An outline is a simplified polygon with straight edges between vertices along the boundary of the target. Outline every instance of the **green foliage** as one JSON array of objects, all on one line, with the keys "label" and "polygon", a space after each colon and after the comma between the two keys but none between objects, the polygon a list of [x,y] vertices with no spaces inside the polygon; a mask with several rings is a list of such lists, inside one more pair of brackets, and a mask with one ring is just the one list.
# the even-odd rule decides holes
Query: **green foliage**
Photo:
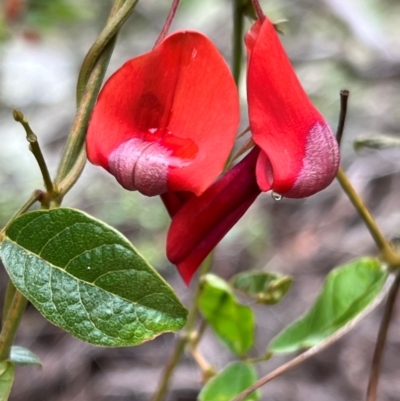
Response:
[{"label": "green foliage", "polygon": [[365,257],[354,261],[344,266],[334,269],[327,277],[322,289],[313,305],[304,316],[286,328],[270,342],[269,351],[276,353],[285,353],[297,351],[304,348],[308,348],[316,345],[333,334],[362,312],[381,290],[387,277],[387,273],[382,267],[380,262],[376,259]]},{"label": "green foliage", "polygon": [[80,19],[87,13],[87,8],[83,7],[78,7],[80,6],[69,0],[54,0],[50,1],[44,0],[37,0],[28,2],[27,22],[39,28],[48,28],[56,26],[60,23],[70,23]]},{"label": "green foliage", "polygon": [[[198,398],[199,401],[229,401],[238,394],[246,389],[257,381],[257,374],[253,365],[242,362],[235,362],[228,365],[217,375],[207,382],[201,391]],[[245,398],[245,401],[256,401],[260,399],[260,392],[256,391]]]},{"label": "green foliage", "polygon": [[14,378],[14,373],[15,369],[14,365],[10,362],[4,361],[5,362],[0,362],[0,401],[7,401],[9,397],[11,390]]},{"label": "green foliage", "polygon": [[279,303],[289,290],[293,281],[291,277],[282,275],[275,273],[271,273],[260,271],[250,271],[241,273],[233,277],[231,281],[233,287],[248,296],[257,300],[257,302],[271,305]]},{"label": "green foliage", "polygon": [[229,349],[239,355],[244,355],[252,346],[254,342],[254,318],[253,311],[247,306],[240,304],[234,295],[229,285],[223,279],[211,274],[205,276],[201,285],[201,290],[198,302],[199,309],[208,323],[213,329],[218,337],[227,345]]},{"label": "green foliage", "polygon": [[185,324],[187,312],[170,287],[154,269],[139,255],[126,238],[109,226],[77,210],[61,208],[60,209],[35,211],[22,215],[11,224],[6,233],[6,238],[0,247],[0,254],[11,279],[18,290],[50,321],[80,339],[96,345],[111,346],[127,346],[139,344],[167,331],[177,331]]},{"label": "green foliage", "polygon": [[12,346],[11,349],[10,356],[9,360],[16,365],[37,365],[42,366],[41,360],[40,360],[38,356],[37,356],[29,350],[25,348],[18,346]]},{"label": "green foliage", "polygon": [[400,139],[397,137],[386,135],[380,135],[378,136],[362,137],[355,140],[353,145],[355,150],[357,151],[363,148],[381,149],[390,148],[400,148]]}]

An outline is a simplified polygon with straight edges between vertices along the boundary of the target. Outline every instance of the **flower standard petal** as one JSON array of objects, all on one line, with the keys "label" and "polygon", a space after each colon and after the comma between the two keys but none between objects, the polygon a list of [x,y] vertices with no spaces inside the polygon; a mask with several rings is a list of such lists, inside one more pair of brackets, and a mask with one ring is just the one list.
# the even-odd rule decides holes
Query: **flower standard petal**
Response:
[{"label": "flower standard petal", "polygon": [[239,102],[236,88],[226,63],[210,40],[198,32],[183,31],[169,36],[151,52],[128,61],[107,81],[101,92],[91,118],[87,136],[87,153],[90,161],[103,167],[115,176],[122,186],[130,190],[137,190],[150,196],[172,191],[188,191],[199,195],[213,182],[222,169],[232,147],[239,120]]},{"label": "flower standard petal", "polygon": [[167,255],[169,260],[176,265],[184,281],[188,284],[200,264],[243,215],[261,192],[257,184],[254,170],[260,149],[256,146],[246,157],[209,188],[199,197],[194,197],[183,204],[173,217],[167,238]]},{"label": "flower standard petal", "polygon": [[258,20],[246,36],[245,40],[248,51],[248,69],[247,88],[250,125],[254,140],[261,148],[263,152],[260,156],[256,169],[258,183],[263,191],[271,188],[282,195],[295,198],[309,196],[325,188],[334,179],[339,163],[339,149],[333,134],[323,117],[312,104],[302,87],[293,69],[271,22],[266,17],[262,24]]}]

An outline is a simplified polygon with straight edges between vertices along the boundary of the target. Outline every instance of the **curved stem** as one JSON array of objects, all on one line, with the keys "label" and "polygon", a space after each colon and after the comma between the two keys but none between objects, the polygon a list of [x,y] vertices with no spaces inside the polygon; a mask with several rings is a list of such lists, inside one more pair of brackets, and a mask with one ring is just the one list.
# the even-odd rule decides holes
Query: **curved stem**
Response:
[{"label": "curved stem", "polygon": [[3,327],[8,316],[16,291],[16,289],[14,285],[11,280],[9,280],[6,291],[4,302],[3,310],[2,323],[2,327]]},{"label": "curved stem", "polygon": [[374,352],[367,392],[366,401],[376,401],[380,370],[383,353],[386,342],[387,335],[393,312],[395,303],[400,285],[400,273],[396,273],[396,278],[390,290],[382,319]]},{"label": "curved stem", "polygon": [[173,0],[173,2],[168,15],[165,23],[161,31],[159,36],[154,45],[153,49],[162,42],[167,35],[175,15],[180,2],[180,0]]},{"label": "curved stem", "polygon": [[69,191],[74,185],[82,173],[87,159],[86,152],[85,148],[82,148],[79,154],[75,163],[71,169],[68,174],[58,185],[58,192],[59,194],[56,200],[57,204],[61,204],[63,198]]},{"label": "curved stem", "polygon": [[331,345],[341,338],[350,331],[357,325],[378,306],[385,300],[394,282],[394,277],[389,276],[380,294],[359,314],[351,321],[325,340],[284,364],[260,379],[255,383],[235,397],[231,401],[244,401],[248,395],[257,390],[264,385],[304,362],[304,361],[317,354]]},{"label": "curved stem", "polygon": [[[55,180],[56,185],[60,183],[68,174],[75,164],[83,148],[87,126],[90,116],[98,95],[116,40],[116,34],[131,12],[138,0],[116,0],[112,9],[114,16],[110,17],[109,21],[96,42],[89,51],[81,68],[78,80],[77,93],[78,110],[68,138]],[[82,166],[81,170],[76,171],[78,178],[83,168]],[[124,4],[118,12],[117,5]]]},{"label": "curved stem", "polygon": [[35,158],[37,162],[42,175],[46,190],[50,197],[53,195],[54,190],[53,183],[50,176],[48,169],[39,144],[37,138],[37,137],[31,128],[27,120],[21,111],[14,109],[13,114],[14,119],[22,125],[26,133],[26,138],[29,143],[29,147]]},{"label": "curved stem", "polygon": [[[201,277],[209,272],[212,266],[213,253],[211,253],[203,263],[200,270],[200,274],[199,274],[195,293],[192,300],[187,321],[184,330],[184,334],[179,339],[176,344],[172,354],[165,367],[155,393],[151,399],[151,401],[159,401],[163,400],[168,390],[170,380],[176,367],[180,360],[185,350],[186,346],[191,340],[191,334],[195,325],[198,312],[197,307],[198,299],[200,295],[201,281]],[[196,341],[200,340],[196,336]]]},{"label": "curved stem", "polygon": [[21,319],[27,304],[27,300],[18,290],[15,293],[0,335],[0,361],[6,360],[9,356],[10,350],[19,325]]},{"label": "curved stem", "polygon": [[386,240],[363,201],[356,191],[355,191],[343,170],[340,167],[336,177],[345,193],[346,193],[361,218],[364,222],[368,229],[381,254],[383,260],[392,267],[400,266],[400,255],[394,251],[390,243]]},{"label": "curved stem", "polygon": [[159,385],[155,394],[151,399],[151,401],[161,401],[164,397],[168,389],[170,380],[177,364],[179,361],[185,349],[187,341],[186,337],[180,337],[177,342],[173,351],[173,352],[165,366]]},{"label": "curved stem", "polygon": [[116,0],[112,8],[106,25],[102,32],[99,35],[97,39],[88,52],[82,64],[79,75],[77,85],[77,104],[79,105],[90,76],[96,63],[105,50],[108,45],[116,35],[121,27],[130,15],[139,0]]}]

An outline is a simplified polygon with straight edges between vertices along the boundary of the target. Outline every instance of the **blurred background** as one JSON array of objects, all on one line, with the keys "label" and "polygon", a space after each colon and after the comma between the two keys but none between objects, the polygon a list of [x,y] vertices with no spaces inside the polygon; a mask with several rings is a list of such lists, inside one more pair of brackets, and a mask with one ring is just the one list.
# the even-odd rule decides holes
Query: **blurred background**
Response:
[{"label": "blurred background", "polygon": [[[308,94],[335,130],[339,111],[339,90],[345,88],[351,91],[348,117],[342,147],[342,164],[354,185],[371,209],[384,233],[391,238],[400,237],[400,149],[353,151],[353,141],[360,136],[385,135],[400,136],[400,2],[396,0],[266,0],[262,3],[265,13],[274,21],[286,19],[282,41]],[[12,118],[12,107],[22,110],[38,137],[53,176],[75,113],[75,85],[81,62],[104,25],[111,5],[110,0],[3,0],[0,22],[0,227],[4,224],[35,189],[42,187],[41,177],[33,157],[29,151],[23,130]],[[251,356],[262,355],[270,339],[286,325],[305,311],[315,298],[326,274],[334,267],[365,254],[377,254],[374,244],[337,182],[324,191],[308,199],[274,201],[269,194],[263,194],[219,246],[215,255],[215,272],[225,278],[245,269],[262,269],[292,275],[295,281],[287,297],[276,307],[257,306],[257,344]],[[139,347],[118,349],[98,348],[79,341],[47,322],[31,305],[23,318],[16,344],[29,348],[41,358],[44,367],[18,367],[11,401],[80,401],[91,400],[124,401],[149,400],[176,339],[176,334],[167,334]],[[168,281],[187,306],[190,302],[194,287],[186,288],[165,255],[165,240],[169,218],[158,198],[147,198],[124,190],[102,169],[87,164],[82,177],[64,201],[64,206],[79,208],[115,227],[127,236],[135,246]],[[262,399],[285,401],[328,401],[364,399],[374,344],[382,310],[378,309],[342,340],[316,357],[264,387]],[[170,7],[170,0],[147,0],[139,2],[133,14],[121,31],[108,71],[108,76],[125,61],[152,48]],[[210,36],[230,64],[233,0],[183,0],[171,29],[197,29]],[[399,401],[400,387],[400,314],[397,306],[389,335],[380,385],[380,401]],[[199,371],[191,358],[185,357],[173,376],[168,401],[194,401],[201,386]],[[207,331],[199,347],[207,360],[218,369],[235,358]],[[243,72],[240,87],[242,110],[242,130],[248,126],[245,90],[245,76]],[[263,375],[289,358],[278,357],[258,365],[259,374]],[[4,293],[7,277],[2,267],[0,273],[0,292]],[[252,24],[247,19],[246,30]]]}]

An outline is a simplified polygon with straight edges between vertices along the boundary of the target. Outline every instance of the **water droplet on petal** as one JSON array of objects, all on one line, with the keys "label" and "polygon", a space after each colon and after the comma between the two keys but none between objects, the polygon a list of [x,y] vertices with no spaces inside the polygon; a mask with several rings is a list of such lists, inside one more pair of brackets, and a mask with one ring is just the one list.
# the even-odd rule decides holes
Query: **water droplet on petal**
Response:
[{"label": "water droplet on petal", "polygon": [[271,193],[272,198],[276,201],[280,201],[283,197],[282,195],[277,193],[273,191]]},{"label": "water droplet on petal", "polygon": [[196,58],[197,54],[197,50],[194,48],[193,47],[191,58],[194,59]]},{"label": "water droplet on petal", "polygon": [[156,132],[157,132],[158,129],[156,128],[152,128],[148,129],[149,133],[154,134]]}]

